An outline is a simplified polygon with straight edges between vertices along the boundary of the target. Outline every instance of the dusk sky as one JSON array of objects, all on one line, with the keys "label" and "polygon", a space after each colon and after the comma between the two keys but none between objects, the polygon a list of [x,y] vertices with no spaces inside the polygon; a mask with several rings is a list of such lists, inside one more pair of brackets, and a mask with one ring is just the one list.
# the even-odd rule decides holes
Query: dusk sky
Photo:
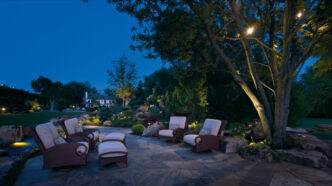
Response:
[{"label": "dusk sky", "polygon": [[108,77],[107,70],[111,68],[111,62],[118,59],[125,53],[130,61],[135,62],[139,78],[148,75],[163,66],[161,60],[150,60],[142,57],[143,53],[137,51],[133,51],[128,47],[134,43],[131,39],[132,34],[131,30],[132,26],[137,26],[137,21],[126,14],[117,12],[113,4],[109,4],[104,0],[91,0],[88,4],[78,0],[34,0],[30,1],[6,0],[0,0],[0,84],[6,84],[7,86],[33,91],[30,84],[31,80],[36,79],[41,75],[49,78],[54,81],[60,81],[64,83],[71,81],[88,81],[99,90],[103,89],[108,87],[107,82]]},{"label": "dusk sky", "polygon": [[[133,51],[128,47],[134,43],[131,39],[132,34],[131,30],[132,26],[137,26],[137,21],[126,14],[117,12],[113,4],[109,4],[104,0],[91,0],[88,4],[78,0],[0,0],[0,84],[5,84],[8,86],[33,91],[30,84],[31,80],[36,79],[41,75],[49,78],[54,81],[60,81],[64,83],[71,81],[88,81],[93,86],[100,90],[107,88],[107,69],[111,69],[111,62],[118,59],[125,53],[130,61],[135,62],[139,77],[143,77],[162,67],[162,60],[151,60],[143,58],[143,53],[137,51]],[[315,60],[309,60],[310,62],[306,65],[312,65]]]}]

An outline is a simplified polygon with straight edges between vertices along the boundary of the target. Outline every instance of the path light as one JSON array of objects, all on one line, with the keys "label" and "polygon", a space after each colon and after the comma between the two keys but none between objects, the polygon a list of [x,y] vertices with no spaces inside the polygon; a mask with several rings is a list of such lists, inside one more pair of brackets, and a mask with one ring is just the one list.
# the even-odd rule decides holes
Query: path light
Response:
[{"label": "path light", "polygon": [[302,16],[302,12],[300,12],[297,14],[297,18],[301,18]]},{"label": "path light", "polygon": [[1,111],[5,112],[7,110],[5,109],[7,108],[3,107],[2,106]]},{"label": "path light", "polygon": [[15,142],[11,145],[14,147],[21,147],[30,145],[30,143],[26,142]]},{"label": "path light", "polygon": [[254,27],[249,27],[247,30],[247,35],[251,35],[254,31]]}]

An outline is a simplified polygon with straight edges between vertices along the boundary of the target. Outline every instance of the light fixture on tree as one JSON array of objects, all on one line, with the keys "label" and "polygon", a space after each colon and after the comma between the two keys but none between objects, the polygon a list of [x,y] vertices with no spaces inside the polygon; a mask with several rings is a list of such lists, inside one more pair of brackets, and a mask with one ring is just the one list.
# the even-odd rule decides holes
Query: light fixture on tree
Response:
[{"label": "light fixture on tree", "polygon": [[249,35],[253,34],[254,30],[254,27],[249,27],[247,30],[247,35]]},{"label": "light fixture on tree", "polygon": [[297,18],[301,18],[302,16],[302,12],[300,12],[297,14]]}]

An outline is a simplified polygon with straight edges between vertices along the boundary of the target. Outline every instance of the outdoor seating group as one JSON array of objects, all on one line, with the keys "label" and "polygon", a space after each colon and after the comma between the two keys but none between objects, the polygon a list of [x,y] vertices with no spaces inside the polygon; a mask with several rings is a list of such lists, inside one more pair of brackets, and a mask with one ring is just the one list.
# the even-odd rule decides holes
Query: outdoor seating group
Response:
[{"label": "outdoor seating group", "polygon": [[187,117],[183,116],[171,116],[169,123],[169,129],[159,130],[159,138],[164,138],[170,141],[175,142],[179,142],[182,138],[185,143],[190,145],[194,147],[194,152],[200,152],[210,150],[215,150],[219,149],[219,138],[223,133],[224,127],[229,123],[225,120],[206,119],[200,131],[195,131],[185,132],[188,127],[188,121]]},{"label": "outdoor seating group", "polygon": [[[95,129],[83,129],[79,124],[77,117],[59,122],[66,135],[65,139],[60,136],[55,126],[51,123],[47,123],[25,128],[25,133],[33,137],[42,152],[44,163],[44,169],[61,167],[65,166],[86,165],[87,161],[87,156],[89,149],[93,149],[97,146],[100,167],[115,162],[122,162],[127,164],[127,155],[128,151],[125,145],[125,134],[121,133],[111,133],[104,136],[101,136],[99,131]],[[99,140],[100,144],[96,145]]]},{"label": "outdoor seating group", "polygon": [[[73,118],[71,119],[63,120],[59,122],[66,136],[64,139],[59,134],[55,126],[51,123],[47,123],[25,128],[25,134],[33,136],[43,155],[44,169],[77,165],[86,165],[87,161],[87,156],[89,149],[93,149],[97,147],[98,152],[99,166],[102,167],[107,164],[119,162],[125,163],[128,166],[127,158],[128,152],[125,139],[125,134],[113,132],[105,135],[101,135],[99,130],[95,129],[84,129],[80,126],[77,118]],[[219,147],[219,136],[223,134],[223,129],[228,122],[226,120],[206,119],[200,131],[196,131],[186,132],[188,123],[188,118],[185,116],[170,116],[169,129],[164,129],[159,131],[159,138],[163,138],[173,142],[178,142],[182,140],[187,144],[192,145],[195,152],[200,152],[210,150],[217,150]]]}]

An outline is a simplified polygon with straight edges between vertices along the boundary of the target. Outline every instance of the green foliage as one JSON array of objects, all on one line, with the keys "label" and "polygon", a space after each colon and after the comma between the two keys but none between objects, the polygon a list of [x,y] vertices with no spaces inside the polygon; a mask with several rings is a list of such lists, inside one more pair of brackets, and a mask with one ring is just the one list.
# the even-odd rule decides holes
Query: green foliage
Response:
[{"label": "green foliage", "polygon": [[170,113],[182,112],[186,112],[190,113],[190,118],[193,120],[201,120],[205,118],[206,108],[207,104],[208,106],[207,99],[207,88],[204,88],[205,79],[201,79],[201,81],[196,81],[193,85],[185,86],[181,83],[171,92],[166,91],[165,98],[165,105],[167,109]]},{"label": "green foliage", "polygon": [[161,117],[162,115],[162,111],[156,107],[152,107],[154,108],[150,108],[149,111],[149,115],[158,116],[156,117]]},{"label": "green foliage", "polygon": [[111,118],[113,114],[112,109],[111,107],[101,107],[98,112],[98,117],[99,115],[100,120],[104,121]]},{"label": "green foliage", "polygon": [[132,126],[131,130],[132,130],[134,134],[139,135],[141,135],[145,129],[145,126],[141,124],[136,124]]},{"label": "green foliage", "polygon": [[30,106],[33,111],[40,111],[40,105],[37,99],[35,99],[29,102]]},{"label": "green foliage", "polygon": [[289,118],[288,125],[293,126],[299,121],[304,118],[309,116],[312,117],[330,117],[332,112],[332,83],[331,79],[327,77],[319,76],[317,70],[313,69],[309,69],[307,73],[303,74],[301,81],[295,82],[293,88],[291,97],[290,110],[290,114]]},{"label": "green foliage", "polygon": [[135,111],[131,110],[125,110],[127,111],[123,111],[123,116],[127,118],[131,118],[135,115]]},{"label": "green foliage", "polygon": [[191,125],[190,130],[195,131],[200,131],[203,126],[203,122],[200,122],[196,121],[190,124]]}]

